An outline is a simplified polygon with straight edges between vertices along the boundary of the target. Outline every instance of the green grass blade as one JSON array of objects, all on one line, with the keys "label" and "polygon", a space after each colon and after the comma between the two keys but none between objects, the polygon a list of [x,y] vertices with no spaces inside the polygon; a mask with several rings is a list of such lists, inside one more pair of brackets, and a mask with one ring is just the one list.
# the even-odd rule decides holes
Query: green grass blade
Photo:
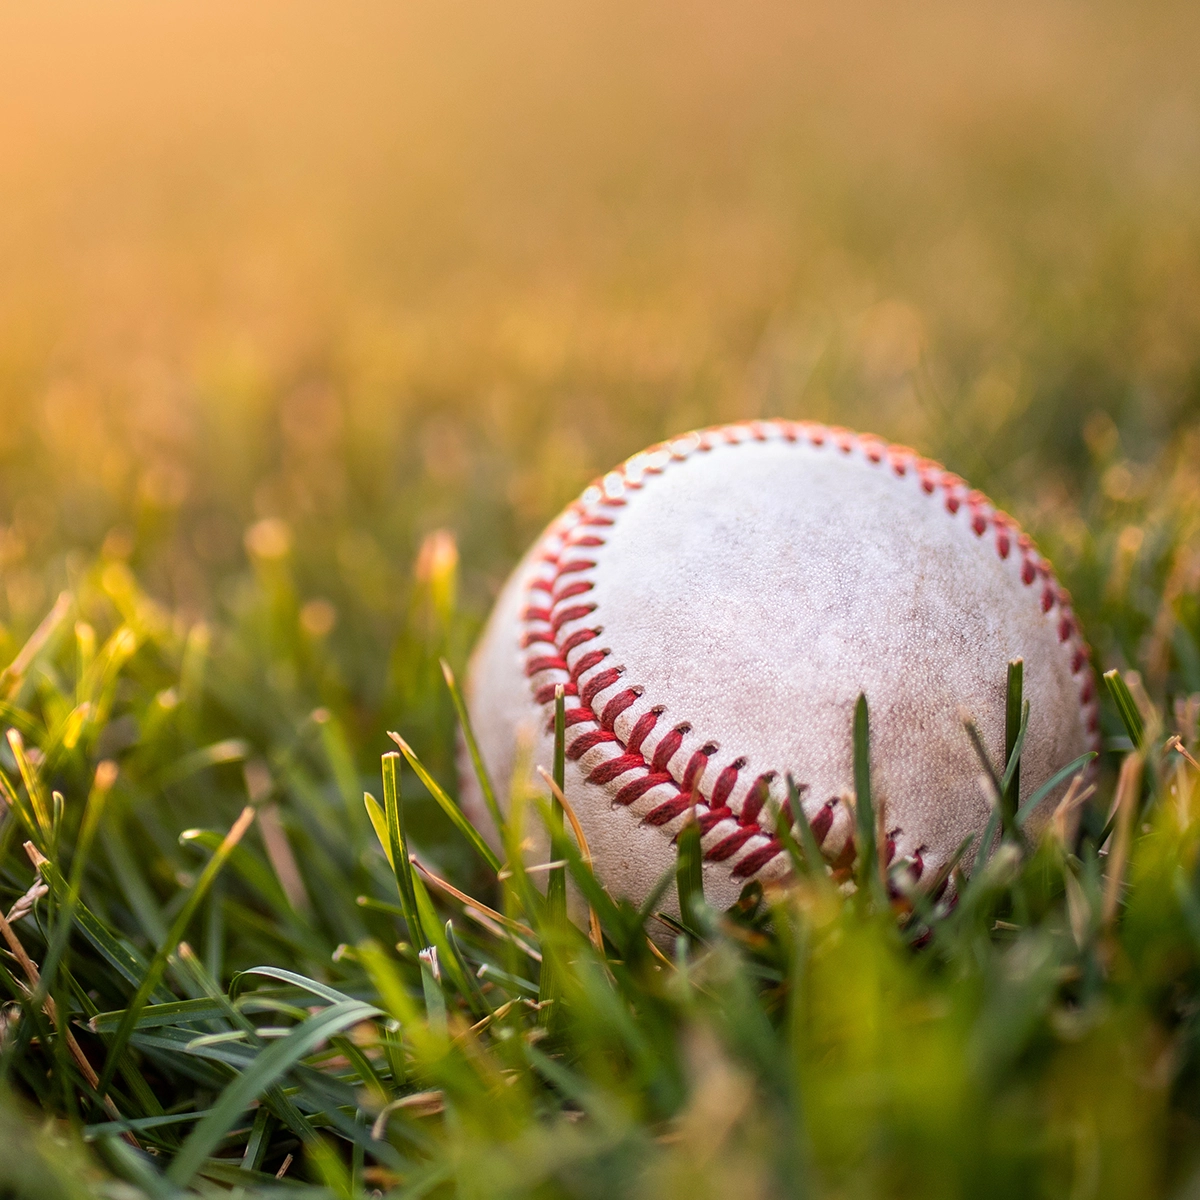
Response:
[{"label": "green grass blade", "polygon": [[168,767],[158,780],[159,786],[165,787],[180,783],[194,775],[209,768],[244,761],[250,754],[250,745],[243,739],[233,738],[219,741],[191,752]]},{"label": "green grass blade", "polygon": [[40,1005],[53,985],[58,964],[65,950],[77,907],[85,868],[104,807],[105,800],[116,779],[116,765],[106,760],[97,767],[74,849],[66,895],[57,914],[52,936],[42,967],[41,978],[33,1000],[33,1004]]},{"label": "green grass blade", "polygon": [[[207,998],[184,1000],[145,1006],[134,1023],[135,1030],[167,1025],[178,1025],[191,1022],[220,1018],[225,1015],[222,1006]],[[89,1020],[88,1026],[93,1032],[104,1033],[113,1032],[119,1027],[126,1014],[125,1009],[96,1014]]]},{"label": "green grass blade", "polygon": [[388,736],[397,744],[410,766],[441,808],[460,832],[496,874],[501,870],[501,862],[458,805],[433,778],[423,766],[410,746],[396,732],[389,732]]},{"label": "green grass blade", "polygon": [[444,928],[437,914],[425,882],[415,870],[412,876],[416,908],[421,924],[425,945],[436,949],[439,959],[440,969],[449,974],[451,984],[462,993],[466,988],[466,983],[458,974],[458,967],[445,936]]},{"label": "green grass blade", "polygon": [[399,755],[394,751],[383,754],[382,759],[388,856],[391,862],[410,940],[421,948],[426,945],[416,904],[412,870],[404,825],[398,768]]},{"label": "green grass blade", "polygon": [[800,831],[800,846],[807,873],[813,879],[825,884],[828,880],[824,865],[824,859],[802,803],[800,791],[790,772],[786,779],[789,803],[795,826]]},{"label": "green grass blade", "polygon": [[794,781],[789,772],[787,779],[789,786],[789,794],[786,806],[778,804],[768,795],[767,808],[777,838],[782,843],[787,854],[796,878],[806,878],[809,872],[809,866],[794,831],[795,821],[788,821],[787,812],[793,809],[791,802],[791,791],[794,787]]},{"label": "green grass blade", "polygon": [[147,939],[156,947],[165,940],[168,930],[157,895],[144,877],[142,867],[125,834],[122,814],[116,811],[100,830],[100,840],[121,893]]},{"label": "green grass blade", "polygon": [[158,1115],[150,1117],[100,1123],[84,1126],[83,1135],[85,1140],[89,1141],[126,1132],[144,1132],[173,1125],[184,1124],[201,1119],[207,1114],[208,1109],[184,1113]]},{"label": "green grass blade", "polygon": [[[558,951],[560,939],[566,920],[566,867],[555,867],[550,870],[547,881],[546,901],[543,918],[544,927],[550,936],[542,938],[543,961],[539,982],[540,1021],[544,1026],[554,1019],[560,1004],[562,994],[557,975],[560,968]],[[553,769],[554,783],[561,793],[565,783],[565,697],[561,683],[555,690]],[[552,794],[547,817],[551,861],[561,861],[564,841],[564,811],[556,796]]]},{"label": "green grass blade", "polygon": [[1029,816],[1054,788],[1086,766],[1097,757],[1097,752],[1089,750],[1058,771],[1031,796],[1021,807],[1016,816],[1016,823],[1019,827],[1024,825]]},{"label": "green grass blade", "polygon": [[970,874],[973,878],[982,867],[988,856],[1002,819],[999,807],[993,807],[989,819],[975,854]]},{"label": "green grass blade", "polygon": [[1103,677],[1124,726],[1135,749],[1142,749],[1145,736],[1144,723],[1134,698],[1127,684],[1116,668],[1104,673]]},{"label": "green grass blade", "polygon": [[[229,862],[231,871],[239,876],[280,914],[293,911],[275,873],[244,845],[238,845],[232,852]],[[192,843],[215,853],[224,838],[217,830],[186,830],[182,837]]]},{"label": "green grass blade", "polygon": [[361,782],[342,722],[326,709],[319,709],[311,715],[318,729],[323,750],[344,805],[356,845],[361,844],[361,839],[367,834],[362,824],[362,815],[358,808],[358,797],[361,792]]},{"label": "green grass blade", "polygon": [[963,724],[969,739],[993,789],[996,804],[1000,805],[1003,795],[1003,778],[992,762],[985,746],[977,725],[973,719],[966,719]]},{"label": "green grass blade", "polygon": [[330,1037],[368,1019],[381,1015],[379,1008],[361,1001],[348,1001],[331,1006],[298,1027],[287,1037],[270,1044],[232,1081],[209,1111],[184,1142],[167,1172],[167,1178],[177,1187],[186,1187],[200,1168],[251,1103]]},{"label": "green grass blade", "polygon": [[258,1170],[267,1147],[271,1114],[265,1107],[260,1107],[255,1115],[241,1162],[242,1169],[252,1171]]},{"label": "green grass blade", "polygon": [[481,755],[466,705],[448,662],[443,658],[441,664],[443,675],[450,693],[460,728],[483,798],[503,844],[505,821],[497,800],[495,790]]},{"label": "green grass blade", "polygon": [[469,967],[456,934],[452,919],[446,921],[445,928],[446,941],[451,954],[466,985],[464,996],[473,1013],[480,1015],[492,1011],[474,973]]},{"label": "green grass blade", "polygon": [[685,926],[693,925],[696,905],[704,903],[702,851],[699,823],[690,817],[680,831],[676,839],[677,853],[676,881],[677,893],[682,921]]},{"label": "green grass blade", "polygon": [[1005,796],[1012,792],[1014,799],[1019,796],[1019,777],[1020,761],[1028,729],[1030,712],[1029,701],[1024,701],[1021,718],[1014,744],[1007,761],[1007,767],[1001,781]]},{"label": "green grass blade", "polygon": [[330,1039],[330,1045],[344,1056],[357,1074],[362,1085],[369,1088],[381,1097],[386,1096],[387,1090],[371,1062],[360,1048],[348,1037],[339,1035]]},{"label": "green grass blade", "polygon": [[1005,751],[1005,769],[1000,788],[1002,819],[1006,834],[1011,834],[1016,830],[1015,819],[1019,807],[1020,785],[1020,761],[1029,721],[1030,707],[1023,694],[1023,659],[1018,657],[1008,663],[1006,700]]},{"label": "green grass blade", "polygon": [[369,817],[370,823],[390,866],[395,870],[395,863],[389,838],[387,818],[383,809],[371,793],[365,791],[363,795],[365,809]]},{"label": "green grass blade", "polygon": [[870,896],[878,906],[886,902],[879,864],[876,826],[877,822],[871,786],[869,716],[865,694],[860,694],[855,707],[853,729],[853,757],[856,803],[855,807],[857,864],[856,876],[859,893],[862,897]]},{"label": "green grass blade", "polygon": [[[563,685],[556,686],[554,720],[553,779],[561,794],[565,787],[565,698]],[[552,921],[566,920],[566,868],[557,867],[549,872],[547,888],[547,918]],[[561,844],[564,839],[564,810],[556,795],[552,794],[550,806],[551,823],[549,831],[551,840],[551,858],[556,861],[560,856]]]},{"label": "green grass blade", "polygon": [[136,1024],[138,1016],[160,980],[169,956],[180,942],[193,914],[232,851],[253,820],[255,811],[247,806],[234,824],[222,845],[210,859],[188,896],[171,926],[166,940],[159,948],[141,980],[109,1047],[97,1090],[101,1096],[107,1093],[129,1036]]},{"label": "green grass blade", "polygon": [[230,999],[237,999],[243,990],[242,982],[250,977],[260,977],[273,979],[293,986],[334,1004],[351,1002],[354,998],[332,987],[281,967],[269,966],[257,966],[241,972],[235,977],[230,987]]},{"label": "green grass blade", "polygon": [[[132,987],[137,988],[147,975],[148,963],[133,947],[115,937],[82,900],[77,900],[74,912],[74,921],[84,937],[108,964]],[[43,861],[39,863],[39,870],[57,899],[65,899],[68,885],[52,862]],[[166,1003],[174,999],[168,991],[156,986],[148,997]]]},{"label": "green grass blade", "polygon": [[[659,877],[647,896],[637,910],[637,915],[633,932],[639,938],[647,922],[657,910],[663,896],[675,881],[675,871],[669,867]],[[628,945],[622,947],[622,952],[628,954],[629,948]]]},{"label": "green grass blade", "polygon": [[375,942],[367,941],[357,946],[357,954],[387,1011],[406,1031],[414,1027],[419,1021],[418,1009],[406,988],[403,978],[396,965],[384,950]]}]

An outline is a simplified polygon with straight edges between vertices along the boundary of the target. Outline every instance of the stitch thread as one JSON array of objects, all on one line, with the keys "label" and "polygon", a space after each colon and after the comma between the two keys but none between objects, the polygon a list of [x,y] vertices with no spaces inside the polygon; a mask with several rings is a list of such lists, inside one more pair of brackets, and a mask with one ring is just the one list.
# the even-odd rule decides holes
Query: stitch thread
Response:
[{"label": "stitch thread", "polygon": [[[574,703],[565,711],[568,734],[567,757],[576,762],[596,747],[609,746],[614,753],[591,768],[585,780],[599,786],[621,781],[612,803],[626,807],[653,791],[656,802],[641,819],[646,825],[665,826],[694,808],[708,862],[729,862],[732,877],[747,878],[759,873],[784,851],[783,843],[761,823],[773,771],[756,777],[736,812],[729,803],[748,761],[739,757],[719,772],[706,797],[701,783],[717,744],[709,742],[691,754],[678,780],[668,770],[691,726],[676,723],[645,753],[642,748],[655,732],[665,709],[654,706],[637,718],[623,743],[614,726],[619,717],[644,695],[641,686],[627,686],[608,698],[599,713],[593,707],[597,697],[620,681],[625,668],[610,664],[611,648],[593,644],[603,636],[603,626],[583,627],[563,636],[564,627],[591,616],[598,606],[583,598],[595,587],[589,576],[597,561],[579,552],[605,545],[604,530],[612,526],[628,492],[640,490],[647,479],[696,453],[707,453],[717,445],[781,439],[852,454],[857,448],[871,465],[888,467],[900,478],[914,471],[923,493],[933,498],[940,490],[945,509],[952,517],[965,505],[973,534],[982,539],[991,529],[996,553],[1003,561],[1016,551],[1021,561],[1020,579],[1026,588],[1042,581],[1039,603],[1044,614],[1058,607],[1057,636],[1069,654],[1071,675],[1079,677],[1079,701],[1092,748],[1099,748],[1099,718],[1088,648],[1080,636],[1068,595],[1018,524],[954,474],[905,446],[891,445],[874,436],[808,422],[753,422],[708,428],[644,450],[588,488],[547,531],[524,613],[520,647],[528,652],[524,668],[537,704],[552,707],[557,684]],[[815,840],[836,871],[847,871],[856,853],[852,834],[837,848],[826,849],[838,802],[837,797],[827,800],[809,821]],[[894,869],[908,871],[914,882],[923,874],[923,846]],[[890,831],[881,849],[886,865],[894,859],[898,829]],[[785,820],[792,821],[791,809],[784,804]]]}]

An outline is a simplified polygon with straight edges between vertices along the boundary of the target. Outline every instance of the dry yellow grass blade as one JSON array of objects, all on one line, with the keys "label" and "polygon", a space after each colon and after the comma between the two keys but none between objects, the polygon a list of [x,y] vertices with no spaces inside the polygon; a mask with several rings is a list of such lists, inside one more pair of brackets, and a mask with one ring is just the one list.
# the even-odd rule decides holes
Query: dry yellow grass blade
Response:
[{"label": "dry yellow grass blade", "polygon": [[[39,969],[26,950],[6,917],[0,911],[0,934],[17,960],[26,976],[31,994],[36,991],[40,982]],[[65,1029],[65,1038],[68,1049],[84,1077],[95,1091],[99,1088],[99,1077],[70,1030]],[[58,1023],[57,1007],[53,998],[47,995],[43,1002],[43,1009],[50,1021],[57,1027]],[[102,1099],[103,1106],[110,1117],[117,1121],[123,1119],[110,1097],[106,1095]],[[126,1132],[123,1136],[134,1146],[140,1145],[131,1133]]]},{"label": "dry yellow grass blade", "polygon": [[1165,742],[1164,751],[1168,752],[1172,750],[1176,751],[1194,768],[1200,772],[1200,763],[1185,747],[1179,735],[1174,735]]},{"label": "dry yellow grass blade", "polygon": [[519,1002],[516,998],[506,1002],[471,1026],[466,1031],[455,1038],[456,1043],[464,1041],[469,1036],[481,1032],[496,1020],[502,1019]]},{"label": "dry yellow grass blade", "polygon": [[502,914],[463,892],[434,873],[414,855],[410,855],[410,861],[434,886],[457,899],[469,908],[485,915],[501,925],[530,937],[536,938],[536,932],[526,925]]},{"label": "dry yellow grass blade", "polygon": [[1085,772],[1079,772],[1072,780],[1067,792],[1056,807],[1052,819],[1054,833],[1060,844],[1066,846],[1069,841],[1069,832],[1073,825],[1073,816],[1096,791],[1095,784],[1084,785]]},{"label": "dry yellow grass blade", "polygon": [[444,1093],[438,1089],[406,1095],[387,1104],[379,1113],[372,1127],[372,1137],[377,1141],[382,1140],[386,1132],[388,1118],[393,1111],[404,1110],[417,1117],[435,1115],[444,1111]]},{"label": "dry yellow grass blade", "polygon": [[33,660],[50,639],[67,614],[72,604],[70,593],[62,591],[51,609],[39,624],[12,662],[0,675],[0,692],[7,697],[13,695],[20,685]]}]

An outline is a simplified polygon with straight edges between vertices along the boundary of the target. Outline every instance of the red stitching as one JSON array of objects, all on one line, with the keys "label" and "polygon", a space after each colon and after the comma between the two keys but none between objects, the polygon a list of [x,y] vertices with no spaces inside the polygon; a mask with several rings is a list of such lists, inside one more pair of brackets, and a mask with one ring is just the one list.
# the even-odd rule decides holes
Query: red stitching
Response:
[{"label": "red stitching", "polygon": [[[1047,614],[1057,607],[1056,631],[1070,657],[1071,673],[1079,678],[1079,700],[1093,748],[1099,748],[1099,719],[1089,649],[1080,636],[1068,593],[1057,583],[1048,564],[1014,520],[937,463],[875,437],[810,422],[755,422],[706,429],[645,450],[588,488],[548,531],[537,560],[546,568],[529,583],[530,602],[522,614],[521,648],[530,652],[524,665],[537,703],[551,710],[558,685],[573,702],[566,711],[567,726],[580,732],[569,741],[567,756],[574,761],[602,747],[609,756],[592,765],[585,779],[600,786],[621,781],[612,803],[625,807],[650,794],[662,795],[641,820],[648,825],[664,827],[693,809],[703,838],[715,837],[703,854],[709,862],[731,861],[731,876],[747,879],[767,867],[785,848],[762,824],[773,773],[759,774],[742,797],[739,812],[729,805],[748,760],[737,758],[717,774],[706,797],[702,781],[717,747],[712,741],[691,753],[677,776],[670,770],[690,727],[679,723],[657,737],[661,706],[640,714],[623,742],[615,723],[644,693],[640,686],[626,686],[606,699],[599,713],[593,707],[599,696],[621,681],[622,665],[603,666],[612,653],[607,647],[576,653],[602,634],[601,627],[564,628],[589,617],[598,607],[590,601],[567,604],[594,588],[587,576],[597,562],[576,552],[604,546],[603,532],[616,518],[607,512],[625,505],[624,493],[692,454],[709,452],[716,446],[775,440],[833,448],[848,456],[858,449],[867,461],[904,477],[912,467],[924,495],[942,495],[945,509],[953,516],[966,504],[971,530],[981,539],[991,528],[996,552],[1004,560],[1018,550],[1022,585],[1031,588],[1041,578],[1040,607]],[[828,799],[809,821],[816,842],[824,851],[840,800]],[[835,872],[847,872],[856,853],[853,836],[825,852]],[[922,876],[924,846],[904,862],[914,882]],[[898,830],[892,830],[881,848],[886,864],[894,859]],[[794,817],[786,800],[781,813],[789,824]]]}]

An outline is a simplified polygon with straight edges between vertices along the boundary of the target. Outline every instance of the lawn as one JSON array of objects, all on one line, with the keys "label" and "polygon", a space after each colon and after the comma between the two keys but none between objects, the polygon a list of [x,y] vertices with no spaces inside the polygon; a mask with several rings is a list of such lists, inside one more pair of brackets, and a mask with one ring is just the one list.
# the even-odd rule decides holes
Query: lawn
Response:
[{"label": "lawn", "polygon": [[[113,4],[61,1],[0,16],[0,911],[0,1195],[37,1199],[308,1191],[328,1196],[1188,1196],[1200,1184],[1200,771],[1200,421],[1200,107],[1194,6],[781,4],[570,7],[546,4]],[[566,835],[559,850],[596,912],[600,935],[565,925],[520,868],[521,829],[554,815],[546,795],[523,795],[508,820],[503,871],[456,824],[456,679],[503,578],[542,526],[596,475],[653,441],[710,423],[769,415],[864,428],[943,461],[1023,522],[1070,591],[1102,685],[1104,752],[1075,837],[1061,821],[1032,844],[1014,828],[945,903],[924,892],[889,899],[865,860],[855,890],[834,888],[795,830],[796,883],[717,914],[698,904],[666,953],[645,938],[658,919],[606,895]]]}]

